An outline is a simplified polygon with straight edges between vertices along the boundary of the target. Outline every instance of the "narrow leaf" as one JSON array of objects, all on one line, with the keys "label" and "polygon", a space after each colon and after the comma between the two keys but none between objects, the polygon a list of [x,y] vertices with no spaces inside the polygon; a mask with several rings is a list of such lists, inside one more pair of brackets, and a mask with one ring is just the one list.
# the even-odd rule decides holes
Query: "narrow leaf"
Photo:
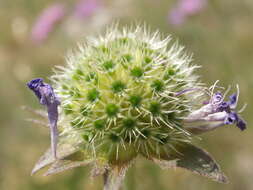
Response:
[{"label": "narrow leaf", "polygon": [[[51,148],[50,148],[43,154],[45,155],[41,156],[39,160],[35,165],[31,173],[31,175],[35,174],[38,171],[48,165],[51,164],[56,161],[53,154],[51,150]],[[68,156],[78,151],[79,149],[78,144],[63,143],[59,143],[57,146],[57,153],[58,159],[63,159]]]},{"label": "narrow leaf", "polygon": [[221,183],[228,183],[228,181],[226,177],[222,172],[219,166],[213,158],[205,151],[192,145],[187,143],[182,147],[180,147],[180,151],[182,154],[177,156],[179,157],[171,161],[171,158],[168,158],[168,160],[164,160],[154,159],[152,160],[162,167],[163,168],[169,168],[180,167],[184,169],[186,169],[202,176],[204,176]]}]

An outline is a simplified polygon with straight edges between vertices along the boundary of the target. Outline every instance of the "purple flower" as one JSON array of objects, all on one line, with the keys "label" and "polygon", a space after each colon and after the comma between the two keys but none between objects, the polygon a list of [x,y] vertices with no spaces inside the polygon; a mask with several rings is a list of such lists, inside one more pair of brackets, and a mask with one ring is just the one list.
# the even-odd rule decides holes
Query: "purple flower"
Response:
[{"label": "purple flower", "polygon": [[38,18],[35,24],[32,29],[31,36],[31,40],[35,43],[40,43],[45,40],[48,36],[49,33],[53,30],[55,25],[64,17],[66,10],[63,4],[59,3],[55,4],[54,4],[45,9]]},{"label": "purple flower", "polygon": [[173,8],[169,14],[169,22],[173,25],[180,25],[184,23],[185,19],[185,15],[183,14],[182,13],[178,8],[175,8],[174,10]]},{"label": "purple flower", "polygon": [[229,97],[229,101],[225,102],[226,101],[222,101],[219,105],[217,109],[217,112],[226,112],[227,114],[224,120],[224,124],[236,124],[236,126],[242,130],[246,129],[246,124],[239,116],[236,112],[235,112],[231,110],[235,109],[237,104],[238,98],[237,94],[234,94]]},{"label": "purple flower", "polygon": [[199,13],[205,6],[206,4],[206,0],[179,0],[175,7],[173,7],[169,14],[168,18],[170,23],[174,25],[180,25],[184,23],[187,18],[188,17],[195,14]]},{"label": "purple flower", "polygon": [[184,120],[186,124],[191,124],[191,126],[185,127],[190,131],[191,131],[195,133],[200,133],[215,129],[216,128],[225,125],[235,124],[238,128],[242,130],[246,129],[246,123],[242,118],[241,119],[237,111],[235,110],[237,105],[238,99],[239,90],[238,89],[238,93],[233,94],[230,96],[228,101],[224,101],[224,95],[220,92],[212,93],[211,97],[209,101],[205,101],[204,105],[199,109],[194,111],[187,116]]},{"label": "purple flower", "polygon": [[181,0],[178,5],[180,10],[186,15],[192,15],[197,13],[201,11],[205,5],[206,4],[206,0]]},{"label": "purple flower", "polygon": [[84,18],[92,15],[100,6],[100,5],[97,0],[80,0],[76,5],[74,11],[75,16],[79,18]]},{"label": "purple flower", "polygon": [[49,84],[43,83],[43,79],[39,78],[35,79],[34,79],[27,83],[27,85],[35,94],[38,98],[41,104],[46,106],[47,107],[49,123],[50,123],[51,139],[51,148],[55,158],[56,158],[57,136],[58,137],[57,125],[58,117],[58,106],[60,105],[60,101],[59,100],[56,96],[54,92],[52,87]]}]

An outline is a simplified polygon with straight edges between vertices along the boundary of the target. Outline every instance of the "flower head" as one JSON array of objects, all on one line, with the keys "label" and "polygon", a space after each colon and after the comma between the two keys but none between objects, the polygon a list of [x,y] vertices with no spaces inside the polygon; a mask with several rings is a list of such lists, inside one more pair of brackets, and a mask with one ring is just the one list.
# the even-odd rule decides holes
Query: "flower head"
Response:
[{"label": "flower head", "polygon": [[[69,56],[66,67],[58,67],[52,79],[56,94],[61,98],[61,105],[57,104],[54,97],[52,104],[60,107],[59,122],[59,140],[57,144],[57,159],[54,158],[52,148],[43,155],[34,168],[32,174],[44,167],[51,164],[51,168],[47,171],[46,175],[57,173],[71,168],[89,164],[93,164],[92,175],[103,174],[105,181],[105,189],[118,189],[127,169],[139,154],[167,169],[172,165],[190,170],[220,182],[226,182],[226,178],[221,171],[218,165],[208,153],[191,144],[191,139],[194,134],[190,127],[184,125],[188,123],[194,123],[198,121],[206,121],[213,126],[213,121],[224,124],[231,122],[241,126],[242,121],[234,109],[238,98],[231,97],[229,101],[224,102],[222,93],[211,94],[211,99],[200,108],[194,103],[203,99],[204,94],[203,87],[198,81],[198,77],[193,73],[196,67],[190,63],[190,58],[182,52],[183,48],[177,45],[171,45],[170,38],[161,40],[157,32],[153,34],[139,26],[135,30],[125,28],[121,30],[114,27],[108,30],[105,36],[90,40],[84,45],[80,46],[78,52]],[[47,92],[46,86],[41,79],[36,79],[27,84],[40,99],[51,97]],[[196,130],[202,130],[200,125]],[[206,124],[204,128],[211,127]],[[229,105],[221,107],[225,103]],[[49,108],[51,104],[46,104]]]}]

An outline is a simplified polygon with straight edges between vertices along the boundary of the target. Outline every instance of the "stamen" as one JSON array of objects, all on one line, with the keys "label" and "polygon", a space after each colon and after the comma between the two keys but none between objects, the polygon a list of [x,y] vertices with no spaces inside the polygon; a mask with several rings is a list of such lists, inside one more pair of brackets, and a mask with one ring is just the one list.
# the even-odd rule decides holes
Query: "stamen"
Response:
[{"label": "stamen", "polygon": [[223,100],[224,100],[228,93],[231,89],[231,85],[229,85],[223,96]]},{"label": "stamen", "polygon": [[216,86],[219,82],[219,80],[217,80],[209,89],[211,92],[211,98],[213,95],[213,93]]},{"label": "stamen", "polygon": [[242,108],[237,112],[240,113],[241,113],[246,109],[247,105],[246,103],[245,103]]},{"label": "stamen", "polygon": [[219,105],[221,102],[222,104],[223,98],[224,100],[222,93],[221,92],[217,92],[212,96],[211,101],[210,103],[214,106]]}]

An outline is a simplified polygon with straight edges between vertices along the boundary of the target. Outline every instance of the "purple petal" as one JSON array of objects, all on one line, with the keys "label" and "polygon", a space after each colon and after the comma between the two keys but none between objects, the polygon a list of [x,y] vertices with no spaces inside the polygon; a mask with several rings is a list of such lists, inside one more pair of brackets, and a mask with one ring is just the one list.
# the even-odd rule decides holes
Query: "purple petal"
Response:
[{"label": "purple petal", "polygon": [[246,128],[246,122],[244,121],[240,118],[239,117],[236,125],[236,126],[242,130],[245,130]]},{"label": "purple petal", "polygon": [[235,94],[237,93],[233,94],[229,97],[229,101],[228,102],[231,107],[231,108],[235,108],[237,103],[237,94]]},{"label": "purple petal", "polygon": [[51,148],[54,154],[54,155],[56,159],[56,150],[58,133],[57,129],[58,113],[58,106],[60,103],[54,92],[52,87],[49,84],[43,83],[43,79],[39,78],[38,78],[30,81],[27,85],[36,95],[39,99],[39,100],[42,105],[46,105],[48,113],[48,117],[50,125],[51,139]]},{"label": "purple petal", "polygon": [[233,112],[230,113],[229,112],[224,122],[224,124],[229,125],[229,124],[233,124],[238,120],[238,116],[237,113]]},{"label": "purple petal", "polygon": [[215,111],[220,112],[226,111],[227,113],[230,112],[230,106],[228,102],[223,102],[219,104],[217,110]]},{"label": "purple petal", "polygon": [[213,104],[220,103],[222,101],[223,97],[222,93],[218,92],[214,94],[212,98],[212,102]]},{"label": "purple petal", "polygon": [[228,115],[224,122],[224,124],[236,124],[236,126],[242,130],[245,130],[246,128],[246,122],[241,119],[236,112],[230,112],[232,113],[228,113]]},{"label": "purple petal", "polygon": [[40,86],[43,81],[43,79],[39,78],[35,78],[37,79],[34,79],[27,83],[27,85],[35,94],[39,99],[40,101],[41,97],[41,94],[38,87]]}]

